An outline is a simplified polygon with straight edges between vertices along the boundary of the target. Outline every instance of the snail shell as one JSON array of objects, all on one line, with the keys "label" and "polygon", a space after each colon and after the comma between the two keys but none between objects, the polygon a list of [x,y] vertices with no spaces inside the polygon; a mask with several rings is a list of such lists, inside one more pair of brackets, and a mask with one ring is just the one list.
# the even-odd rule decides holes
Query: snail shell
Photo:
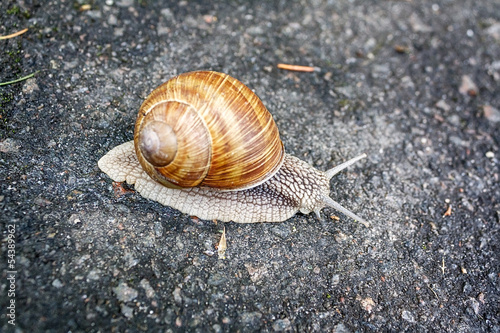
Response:
[{"label": "snail shell", "polygon": [[225,74],[215,72],[199,71],[180,75],[168,81],[154,90],[142,104],[137,118],[134,137],[136,154],[143,168],[152,178],[169,187],[186,187],[203,186],[227,190],[242,189],[252,187],[265,181],[274,175],[282,165],[285,154],[277,127],[271,115],[257,96],[247,87],[239,81]]},{"label": "snail shell", "polygon": [[168,81],[153,91],[142,104],[137,118],[133,142],[127,142],[114,148],[99,160],[98,166],[115,181],[134,184],[137,191],[146,197],[203,219],[214,219],[246,223],[257,222],[277,222],[286,220],[299,211],[306,214],[314,211],[319,218],[321,209],[329,206],[368,226],[367,222],[331,199],[329,182],[334,175],[367,155],[363,154],[325,172],[317,170],[305,162],[285,153],[275,122],[258,97],[242,83],[226,74],[204,71],[182,74]]}]

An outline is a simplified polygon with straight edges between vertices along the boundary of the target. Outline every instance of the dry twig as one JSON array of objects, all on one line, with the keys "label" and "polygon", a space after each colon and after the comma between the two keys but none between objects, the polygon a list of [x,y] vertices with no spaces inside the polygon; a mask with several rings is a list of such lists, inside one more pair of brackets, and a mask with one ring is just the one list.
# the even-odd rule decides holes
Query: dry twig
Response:
[{"label": "dry twig", "polygon": [[23,34],[27,31],[28,31],[28,28],[26,28],[22,30],[12,34],[3,36],[0,36],[0,40],[12,38],[16,37]]},{"label": "dry twig", "polygon": [[286,70],[304,72],[311,72],[315,71],[315,69],[314,67],[306,66],[295,65],[279,63],[277,66],[278,68]]}]

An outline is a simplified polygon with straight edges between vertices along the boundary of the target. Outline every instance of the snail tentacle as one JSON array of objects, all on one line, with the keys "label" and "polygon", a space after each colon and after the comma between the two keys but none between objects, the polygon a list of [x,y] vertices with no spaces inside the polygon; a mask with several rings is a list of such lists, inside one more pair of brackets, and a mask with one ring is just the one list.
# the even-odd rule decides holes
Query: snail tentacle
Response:
[{"label": "snail tentacle", "polygon": [[326,171],[325,172],[326,175],[329,180],[338,173],[358,161],[368,156],[364,153],[360,155],[345,162]]},{"label": "snail tentacle", "polygon": [[322,196],[322,202],[327,206],[331,207],[347,216],[348,216],[364,225],[366,228],[370,227],[370,224],[365,220],[347,209],[342,206],[331,198],[327,196]]}]

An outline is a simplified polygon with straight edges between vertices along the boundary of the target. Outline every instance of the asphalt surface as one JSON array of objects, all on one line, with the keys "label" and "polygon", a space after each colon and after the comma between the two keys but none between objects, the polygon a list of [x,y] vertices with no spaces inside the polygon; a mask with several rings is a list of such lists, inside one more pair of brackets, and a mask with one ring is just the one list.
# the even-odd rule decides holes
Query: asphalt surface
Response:
[{"label": "asphalt surface", "polygon": [[[1,1],[0,36],[29,28],[22,36],[0,41],[0,83],[36,73],[31,79],[0,87],[0,219],[1,223],[0,294],[0,331],[5,332],[156,332],[295,331],[500,332],[500,166],[500,1],[490,1],[229,1],[224,3],[133,1]],[[330,209],[323,209],[321,220],[301,213],[280,224],[236,224],[200,220],[141,197],[135,191],[116,196],[110,179],[97,168],[97,160],[113,147],[131,139],[137,108],[152,89],[176,74],[201,69],[225,72],[249,85],[261,98],[277,122],[286,150],[323,171],[363,152],[369,157],[333,179],[331,197],[372,223],[370,229]],[[315,72],[303,73],[277,69],[277,63],[313,66]],[[226,259],[219,259],[216,248],[224,227],[227,239]]]}]

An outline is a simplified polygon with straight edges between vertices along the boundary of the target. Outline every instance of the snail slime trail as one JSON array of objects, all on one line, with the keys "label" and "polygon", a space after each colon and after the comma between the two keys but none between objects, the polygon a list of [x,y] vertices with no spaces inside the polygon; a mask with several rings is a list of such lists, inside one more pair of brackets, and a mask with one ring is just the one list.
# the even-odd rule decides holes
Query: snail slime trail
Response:
[{"label": "snail slime trail", "polygon": [[208,220],[232,221],[242,223],[267,222],[279,222],[287,220],[299,211],[305,214],[313,212],[320,218],[321,209],[328,206],[368,226],[367,222],[330,198],[330,181],[333,176],[367,155],[363,154],[324,172],[316,169],[300,159],[285,153],[278,129],[271,115],[257,96],[241,82],[225,74],[211,71],[199,71],[182,74],[173,78],[156,88],[144,101],[138,113],[133,140],[117,146],[100,159],[98,163],[100,169],[116,182],[126,182],[134,185],[136,190],[144,197],[177,209],[184,213]]}]

